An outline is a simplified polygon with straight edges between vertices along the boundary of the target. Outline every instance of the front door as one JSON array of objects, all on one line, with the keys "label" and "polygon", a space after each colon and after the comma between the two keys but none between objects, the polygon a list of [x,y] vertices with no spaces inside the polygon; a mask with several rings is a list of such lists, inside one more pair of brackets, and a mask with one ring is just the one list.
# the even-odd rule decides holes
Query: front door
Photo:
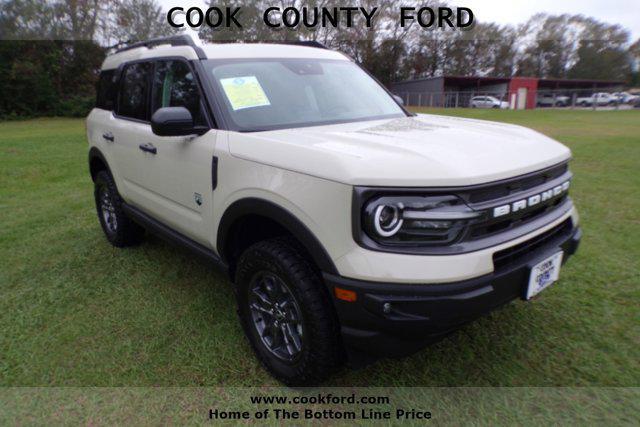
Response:
[{"label": "front door", "polygon": [[[149,130],[146,141],[155,153],[146,151],[147,162],[152,165],[144,181],[144,187],[147,192],[146,202],[151,209],[158,214],[160,220],[174,229],[203,244],[207,244],[206,237],[211,233],[204,224],[212,211],[213,198],[212,185],[212,163],[217,133],[214,129],[201,136],[177,137],[161,137],[154,134]],[[158,108],[183,106],[191,112],[195,125],[208,126],[203,99],[196,77],[187,61],[180,60],[160,60],[155,63],[151,94],[151,116]]]}]

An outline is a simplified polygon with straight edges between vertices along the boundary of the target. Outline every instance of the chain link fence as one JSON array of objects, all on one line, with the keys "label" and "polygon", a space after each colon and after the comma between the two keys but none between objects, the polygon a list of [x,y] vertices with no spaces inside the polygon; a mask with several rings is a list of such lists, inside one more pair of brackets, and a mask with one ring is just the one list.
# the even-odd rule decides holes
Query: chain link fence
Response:
[{"label": "chain link fence", "polygon": [[606,110],[616,110],[636,108],[640,108],[640,95],[631,94],[627,92],[587,90],[583,89],[572,89],[568,90],[540,90],[528,92],[499,92],[471,91],[458,92],[454,91],[436,92],[394,92],[402,98],[406,106],[417,107],[450,108],[478,108],[511,109],[556,108]]}]

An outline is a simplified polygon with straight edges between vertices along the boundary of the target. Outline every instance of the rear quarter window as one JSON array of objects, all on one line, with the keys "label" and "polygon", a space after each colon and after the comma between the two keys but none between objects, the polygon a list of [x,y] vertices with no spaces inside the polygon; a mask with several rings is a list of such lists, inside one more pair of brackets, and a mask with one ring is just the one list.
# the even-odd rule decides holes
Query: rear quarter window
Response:
[{"label": "rear quarter window", "polygon": [[96,107],[102,109],[108,110],[110,111],[114,109],[117,92],[117,88],[115,80],[116,76],[115,70],[105,70],[100,73],[99,79],[97,85]]}]

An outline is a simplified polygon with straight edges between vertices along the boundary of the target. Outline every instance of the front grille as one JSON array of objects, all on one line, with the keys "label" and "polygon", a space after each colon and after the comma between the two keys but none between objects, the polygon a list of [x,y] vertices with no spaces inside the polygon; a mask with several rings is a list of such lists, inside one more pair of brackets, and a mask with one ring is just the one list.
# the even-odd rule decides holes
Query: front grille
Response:
[{"label": "front grille", "polygon": [[491,222],[484,222],[470,226],[468,234],[468,240],[475,240],[492,236],[493,235],[510,230],[523,225],[544,215],[552,211],[562,204],[567,200],[568,196],[565,194],[561,197],[559,197],[550,203],[539,208],[531,211],[519,217],[513,217]]},{"label": "front grille", "polygon": [[514,263],[518,261],[525,256],[538,249],[548,244],[561,236],[568,235],[572,229],[572,220],[569,218],[560,224],[533,238],[524,242],[509,248],[496,252],[493,256],[494,269],[497,270]]},{"label": "front grille", "polygon": [[548,182],[560,177],[568,172],[568,164],[564,163],[543,170],[493,184],[487,185],[469,192],[464,198],[467,202],[472,204],[485,202],[509,196],[519,192],[523,192],[538,186],[542,186]]},{"label": "front grille", "polygon": [[491,184],[487,184],[474,188],[470,188],[465,192],[460,192],[456,194],[465,200],[468,206],[477,211],[483,211],[487,214],[478,221],[469,223],[461,240],[471,242],[484,239],[522,227],[560,208],[569,204],[567,191],[563,192],[524,210],[515,211],[501,217],[493,217],[491,213],[494,207],[508,205],[520,200],[525,200],[531,196],[540,194],[564,183],[571,179],[571,174],[568,169],[567,162],[559,165],[518,177]]}]

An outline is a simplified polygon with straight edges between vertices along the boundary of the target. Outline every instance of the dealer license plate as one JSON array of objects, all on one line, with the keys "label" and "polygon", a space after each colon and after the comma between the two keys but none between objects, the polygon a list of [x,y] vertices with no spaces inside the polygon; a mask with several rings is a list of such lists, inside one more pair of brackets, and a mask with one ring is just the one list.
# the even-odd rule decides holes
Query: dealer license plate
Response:
[{"label": "dealer license plate", "polygon": [[526,295],[527,301],[558,280],[562,261],[563,254],[562,250],[546,259],[535,265],[531,270],[530,278]]}]

